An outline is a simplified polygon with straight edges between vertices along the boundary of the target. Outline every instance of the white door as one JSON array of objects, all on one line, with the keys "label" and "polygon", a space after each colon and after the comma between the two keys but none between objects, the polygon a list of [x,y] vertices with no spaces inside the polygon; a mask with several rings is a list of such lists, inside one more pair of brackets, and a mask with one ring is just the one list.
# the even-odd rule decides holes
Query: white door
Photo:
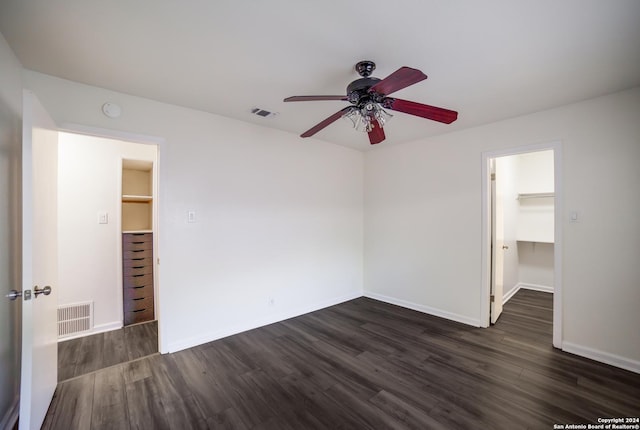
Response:
[{"label": "white door", "polygon": [[[22,244],[23,248],[22,265],[22,349],[19,430],[40,429],[54,393],[57,381],[57,192],[58,135],[55,124],[32,92],[25,91],[23,97],[22,210]],[[48,295],[37,291],[50,287],[51,291]]]},{"label": "white door", "polygon": [[500,158],[491,159],[491,257],[492,264],[491,271],[490,320],[491,324],[495,323],[502,312],[503,306],[504,261],[504,221],[503,194],[499,179],[501,172],[501,167]]}]

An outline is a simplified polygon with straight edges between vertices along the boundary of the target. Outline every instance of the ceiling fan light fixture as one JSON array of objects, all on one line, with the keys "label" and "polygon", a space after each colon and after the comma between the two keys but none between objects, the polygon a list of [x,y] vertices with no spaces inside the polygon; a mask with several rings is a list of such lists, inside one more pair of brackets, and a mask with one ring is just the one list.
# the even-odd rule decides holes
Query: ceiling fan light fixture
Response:
[{"label": "ceiling fan light fixture", "polygon": [[373,121],[377,121],[380,127],[384,127],[385,125],[393,116],[381,107],[379,103],[368,102],[361,107],[354,107],[344,114],[343,118],[351,121],[352,127],[358,131],[368,133],[374,129]]}]

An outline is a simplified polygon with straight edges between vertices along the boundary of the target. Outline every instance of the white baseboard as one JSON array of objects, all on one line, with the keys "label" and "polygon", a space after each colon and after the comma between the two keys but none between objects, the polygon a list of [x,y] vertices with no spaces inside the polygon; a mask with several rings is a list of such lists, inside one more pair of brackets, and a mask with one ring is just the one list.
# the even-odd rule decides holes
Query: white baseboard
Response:
[{"label": "white baseboard", "polygon": [[481,327],[480,320],[438,309],[415,303],[371,292],[365,292],[363,296],[391,304],[414,310],[431,315],[451,320],[476,327]]},{"label": "white baseboard", "polygon": [[18,420],[19,414],[19,395],[16,395],[13,402],[10,407],[5,413],[0,423],[0,429],[12,429],[15,425]]},{"label": "white baseboard", "polygon": [[521,288],[521,284],[519,283],[518,283],[509,290],[503,297],[503,305],[509,301]]},{"label": "white baseboard", "polygon": [[503,305],[509,301],[520,289],[526,289],[544,292],[553,293],[555,289],[551,286],[535,284],[523,283],[518,283],[507,292],[503,297]]},{"label": "white baseboard", "polygon": [[640,361],[630,359],[613,354],[579,345],[564,341],[561,349],[566,352],[581,356],[590,359],[617,367],[636,373],[640,373]]},{"label": "white baseboard", "polygon": [[544,292],[552,293],[555,291],[554,290],[553,286],[549,286],[537,284],[523,283],[519,283],[519,288],[532,290]]},{"label": "white baseboard", "polygon": [[169,343],[167,350],[160,353],[171,353],[200,345],[209,342],[257,328],[289,319],[358,298],[362,296],[361,292],[356,292],[334,298],[310,305],[279,313],[266,315],[262,317],[223,329]]},{"label": "white baseboard", "polygon": [[58,342],[61,342],[91,335],[111,331],[120,329],[124,326],[122,321],[114,321],[112,322],[93,326],[93,329],[85,331],[68,336],[63,337],[58,339]]}]

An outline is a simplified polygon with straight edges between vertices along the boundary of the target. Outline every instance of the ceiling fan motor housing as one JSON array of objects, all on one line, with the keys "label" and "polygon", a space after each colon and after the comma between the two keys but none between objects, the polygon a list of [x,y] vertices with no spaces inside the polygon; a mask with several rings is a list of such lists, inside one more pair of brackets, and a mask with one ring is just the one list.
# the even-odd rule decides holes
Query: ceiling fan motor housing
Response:
[{"label": "ceiling fan motor housing", "polygon": [[350,83],[347,88],[347,97],[349,102],[359,107],[361,107],[368,102],[380,103],[382,99],[382,96],[376,93],[370,93],[369,89],[381,80],[374,77],[364,77],[356,80]]}]

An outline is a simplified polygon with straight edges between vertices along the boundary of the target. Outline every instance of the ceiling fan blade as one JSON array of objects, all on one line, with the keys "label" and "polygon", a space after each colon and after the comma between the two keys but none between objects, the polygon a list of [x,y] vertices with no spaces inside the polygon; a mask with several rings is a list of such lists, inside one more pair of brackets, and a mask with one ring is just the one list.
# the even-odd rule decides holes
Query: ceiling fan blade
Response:
[{"label": "ceiling fan blade", "polygon": [[377,144],[385,140],[385,134],[383,129],[379,124],[378,120],[373,120],[372,122],[373,128],[372,130],[368,132],[369,139],[371,144]]},{"label": "ceiling fan blade", "polygon": [[385,108],[425,118],[444,123],[449,124],[456,120],[458,115],[458,112],[442,108],[414,102],[400,99],[389,98],[385,98],[382,103]]},{"label": "ceiling fan blade", "polygon": [[342,101],[346,101],[349,99],[345,96],[335,95],[311,95],[307,96],[294,96],[286,98],[282,101],[286,102],[303,101],[336,100]]},{"label": "ceiling fan blade", "polygon": [[353,109],[353,106],[348,106],[335,113],[321,122],[316,125],[302,134],[301,135],[303,138],[312,136],[340,118],[350,110]]},{"label": "ceiling fan blade", "polygon": [[376,84],[372,86],[369,90],[370,93],[374,92],[385,96],[428,78],[425,74],[419,70],[404,66],[399,69]]}]

